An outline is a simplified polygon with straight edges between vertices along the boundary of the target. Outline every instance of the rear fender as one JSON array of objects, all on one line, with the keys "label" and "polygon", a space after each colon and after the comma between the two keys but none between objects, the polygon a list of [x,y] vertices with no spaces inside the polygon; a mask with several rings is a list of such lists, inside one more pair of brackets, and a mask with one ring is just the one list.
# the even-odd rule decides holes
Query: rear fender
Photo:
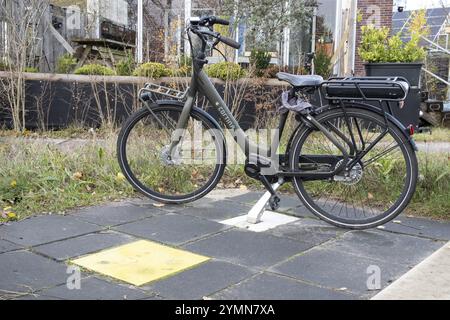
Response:
[{"label": "rear fender", "polygon": [[[401,131],[404,136],[408,141],[413,149],[416,151],[418,151],[417,145],[412,137],[410,136],[409,131],[400,121],[391,114],[386,113],[388,120],[398,127]],[[385,112],[381,108],[367,104],[358,102],[352,102],[350,106],[363,109],[377,113],[381,116],[384,116]],[[287,154],[290,150],[292,141],[299,130],[303,128],[307,124],[300,123],[289,140]],[[330,110],[334,108],[340,108],[337,106],[335,107],[324,107],[319,109],[318,108],[319,112],[324,112]]]}]

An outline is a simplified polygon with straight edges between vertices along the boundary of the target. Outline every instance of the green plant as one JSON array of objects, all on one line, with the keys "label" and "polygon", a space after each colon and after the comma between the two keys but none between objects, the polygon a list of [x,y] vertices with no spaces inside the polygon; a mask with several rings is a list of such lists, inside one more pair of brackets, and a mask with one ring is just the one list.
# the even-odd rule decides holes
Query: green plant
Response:
[{"label": "green plant", "polygon": [[237,80],[245,76],[245,72],[240,65],[235,63],[229,62],[221,62],[219,63],[207,66],[206,69],[208,76],[226,81],[227,80]]},{"label": "green plant", "polygon": [[72,56],[73,55],[67,54],[62,55],[57,61],[56,71],[57,73],[66,74],[72,73],[77,64],[77,59]]},{"label": "green plant", "polygon": [[120,60],[116,65],[116,71],[117,75],[124,76],[131,76],[136,66],[134,58],[132,55],[126,55],[128,56],[124,59]]},{"label": "green plant", "polygon": [[115,75],[115,71],[107,67],[97,64],[89,64],[76,69],[74,73],[78,75],[96,75],[111,76]]},{"label": "green plant", "polygon": [[403,42],[400,33],[389,37],[390,29],[386,27],[378,28],[372,25],[363,26],[361,30],[362,31],[361,44],[358,50],[360,57],[365,61],[371,63],[379,63],[383,62],[396,63],[409,63],[422,61],[426,55],[426,50],[420,46],[421,38],[429,33],[429,29],[426,26],[426,16],[424,11],[419,11],[414,13],[410,20],[407,35],[411,38],[407,43]]},{"label": "green plant", "polygon": [[262,75],[264,70],[265,70],[269,67],[271,59],[271,53],[266,51],[258,50],[252,50],[250,57],[250,65],[255,68],[258,77]]},{"label": "green plant", "polygon": [[38,73],[39,71],[39,69],[35,67],[26,67],[24,70],[24,72],[31,73]]},{"label": "green plant", "polygon": [[332,70],[331,69],[332,65],[331,64],[332,57],[327,53],[325,49],[322,48],[317,51],[316,56],[314,61],[315,69],[315,73],[325,78],[329,78],[331,74]]},{"label": "green plant", "polygon": [[141,65],[137,67],[133,74],[135,76],[145,77],[152,78],[156,79],[159,78],[169,75],[169,72],[167,68],[163,64],[159,63],[152,62],[148,62]]},{"label": "green plant", "polygon": [[19,218],[24,218],[31,214],[39,214],[44,212],[62,212],[67,209],[87,205],[92,205],[114,199],[132,196],[133,190],[118,175],[120,169],[114,159],[114,144],[112,140],[103,148],[95,144],[87,144],[81,147],[75,152],[61,152],[57,147],[36,142],[18,142],[2,144],[0,148],[0,162],[6,161],[10,164],[2,166],[0,177],[0,209],[11,207],[6,211],[16,213]]}]

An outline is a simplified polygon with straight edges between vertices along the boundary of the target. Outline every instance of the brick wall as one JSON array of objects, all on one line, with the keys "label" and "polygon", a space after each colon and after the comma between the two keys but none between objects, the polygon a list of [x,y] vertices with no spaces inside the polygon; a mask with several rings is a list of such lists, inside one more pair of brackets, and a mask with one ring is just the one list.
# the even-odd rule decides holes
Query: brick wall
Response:
[{"label": "brick wall", "polygon": [[[359,13],[362,17],[362,21],[357,23],[356,38],[356,48],[358,48],[360,43],[361,37],[361,26],[369,24],[374,24],[379,27],[383,26],[392,27],[393,5],[393,0],[358,0],[358,7]],[[364,63],[361,60],[358,53],[358,49],[356,49],[355,70],[355,74],[359,76],[365,75]]]}]

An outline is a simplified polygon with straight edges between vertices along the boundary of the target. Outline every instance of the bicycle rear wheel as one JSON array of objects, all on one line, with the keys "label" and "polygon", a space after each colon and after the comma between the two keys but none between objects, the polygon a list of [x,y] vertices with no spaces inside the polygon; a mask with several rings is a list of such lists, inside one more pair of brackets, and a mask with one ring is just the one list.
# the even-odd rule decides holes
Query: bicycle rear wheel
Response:
[{"label": "bicycle rear wheel", "polygon": [[[299,178],[293,179],[293,184],[297,194],[307,208],[316,215],[327,222],[340,227],[354,229],[367,229],[381,225],[393,219],[405,209],[414,194],[418,175],[418,168],[416,154],[407,138],[395,124],[390,122],[386,125],[384,117],[374,112],[356,108],[346,108],[346,113],[341,109],[332,109],[321,114],[316,118],[322,125],[332,132],[336,139],[346,148],[353,160],[360,151],[371,150],[368,154],[352,168],[330,179],[317,181],[310,181]],[[329,172],[340,166],[343,160],[343,155],[322,132],[304,126],[294,137],[290,156],[291,169],[315,172]],[[357,148],[352,148],[353,143]]]},{"label": "bicycle rear wheel", "polygon": [[[191,112],[186,129],[181,131],[176,130],[177,123],[183,110],[183,106],[173,105],[162,105],[154,104],[148,108],[144,108],[129,118],[124,125],[119,135],[118,142],[118,160],[123,173],[135,189],[150,198],[159,202],[170,204],[180,204],[200,199],[213,190],[222,177],[226,163],[226,156],[225,141],[222,132],[216,123],[195,107]],[[172,141],[181,139],[174,153],[170,154],[169,150]]]}]

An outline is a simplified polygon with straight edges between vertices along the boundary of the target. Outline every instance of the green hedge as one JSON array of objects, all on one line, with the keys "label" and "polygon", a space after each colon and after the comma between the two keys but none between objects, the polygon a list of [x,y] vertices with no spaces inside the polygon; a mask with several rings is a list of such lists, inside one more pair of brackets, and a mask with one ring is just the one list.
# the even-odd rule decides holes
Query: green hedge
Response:
[{"label": "green hedge", "polygon": [[145,63],[137,67],[133,74],[135,76],[146,77],[155,79],[160,78],[166,76],[168,76],[170,73],[166,66],[160,63],[150,62],[149,63]]},{"label": "green hedge", "polygon": [[72,56],[71,54],[64,54],[64,55],[60,57],[57,61],[56,72],[62,74],[68,74],[72,72],[75,68],[77,64],[77,59]]},{"label": "green hedge", "polygon": [[112,76],[116,74],[115,71],[110,68],[97,64],[89,64],[84,66],[83,66],[75,70],[74,74],[79,75],[95,75]]},{"label": "green hedge", "polygon": [[237,80],[245,76],[245,71],[241,68],[239,64],[234,63],[230,62],[222,62],[207,66],[205,70],[210,77],[221,79],[225,81],[228,80]]}]

